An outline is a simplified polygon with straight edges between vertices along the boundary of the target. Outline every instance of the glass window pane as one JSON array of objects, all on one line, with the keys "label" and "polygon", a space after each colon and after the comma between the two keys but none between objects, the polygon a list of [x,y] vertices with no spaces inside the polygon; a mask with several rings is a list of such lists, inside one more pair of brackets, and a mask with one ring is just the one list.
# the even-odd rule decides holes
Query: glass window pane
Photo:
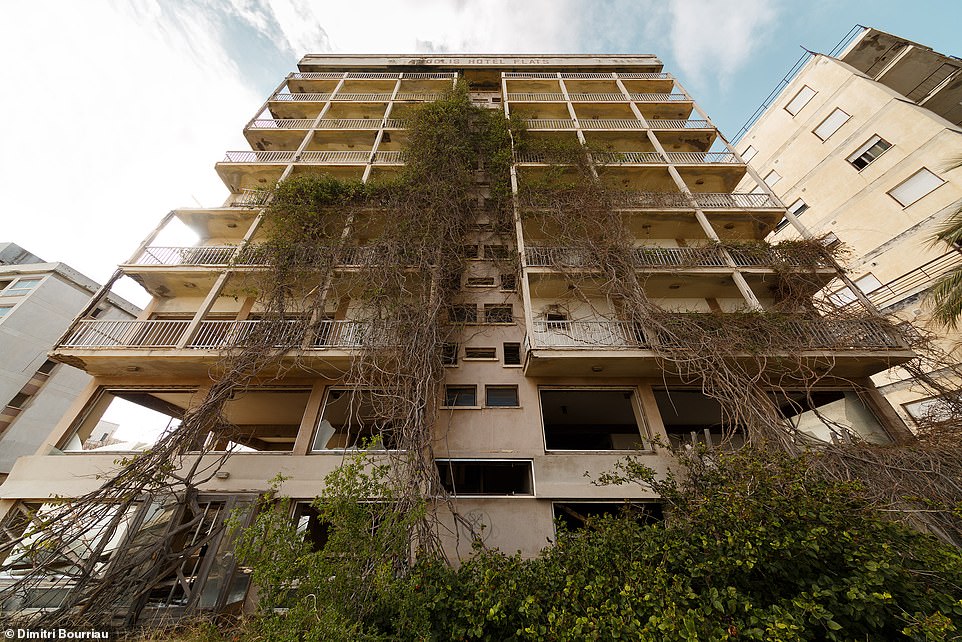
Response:
[{"label": "glass window pane", "polygon": [[519,405],[517,386],[488,386],[485,388],[486,398],[485,406],[502,407],[514,407]]}]

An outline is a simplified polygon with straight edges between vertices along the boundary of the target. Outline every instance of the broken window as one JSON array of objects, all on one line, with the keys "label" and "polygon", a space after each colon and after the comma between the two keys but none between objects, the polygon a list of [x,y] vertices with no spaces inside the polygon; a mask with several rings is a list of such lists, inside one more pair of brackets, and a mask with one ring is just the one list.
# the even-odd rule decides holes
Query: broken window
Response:
[{"label": "broken window", "polygon": [[235,392],[224,405],[222,415],[227,421],[218,431],[212,432],[207,445],[211,449],[218,451],[251,452],[255,451],[290,452],[293,448],[310,395],[310,389],[257,389]]},{"label": "broken window", "polygon": [[584,528],[589,521],[608,516],[612,517],[627,516],[642,524],[648,524],[661,521],[663,517],[662,505],[653,502],[635,503],[607,501],[609,502],[553,502],[554,520],[570,531]]},{"label": "broken window", "polygon": [[330,535],[330,523],[321,519],[319,512],[312,504],[300,502],[295,505],[294,520],[297,531],[310,546],[313,552],[318,552],[325,547]]},{"label": "broken window", "polygon": [[677,448],[692,444],[700,444],[710,447],[724,446],[728,448],[737,448],[744,444],[743,432],[740,427],[731,425],[724,413],[721,404],[698,390],[684,389],[655,389],[654,394],[660,415],[672,447]]},{"label": "broken window", "polygon": [[442,488],[453,495],[533,495],[532,462],[527,460],[436,460]]},{"label": "broken window", "polygon": [[394,396],[376,390],[362,390],[330,389],[327,394],[322,414],[315,433],[313,451],[337,450],[364,447],[376,438],[384,448],[396,448],[396,439],[393,428],[393,404],[396,400]]},{"label": "broken window", "polygon": [[876,417],[854,390],[813,390],[811,391],[788,391],[772,393],[773,398],[781,414],[791,425],[794,429],[817,440],[825,442],[848,441],[853,437],[874,443],[888,443],[887,434]]},{"label": "broken window", "polygon": [[544,426],[546,450],[630,450],[645,448],[640,427],[641,423],[635,409],[634,392],[628,389],[542,389],[540,393],[542,416]]},{"label": "broken window", "polygon": [[117,451],[142,452],[157,442],[161,436],[177,428],[189,407],[195,402],[195,389],[103,389],[83,411],[75,423],[72,432],[59,446],[64,452],[98,452]]}]

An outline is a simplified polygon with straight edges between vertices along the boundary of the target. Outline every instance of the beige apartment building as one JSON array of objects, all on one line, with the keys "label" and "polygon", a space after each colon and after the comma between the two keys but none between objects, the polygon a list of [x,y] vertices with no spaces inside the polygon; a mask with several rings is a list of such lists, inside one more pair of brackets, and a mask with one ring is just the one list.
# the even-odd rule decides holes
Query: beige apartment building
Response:
[{"label": "beige apartment building", "polygon": [[[791,270],[794,256],[739,252],[736,242],[764,239],[786,214],[783,206],[656,56],[373,56],[306,55],[244,128],[252,150],[230,151],[215,167],[231,194],[220,208],[175,210],[120,267],[152,294],[153,300],[137,320],[81,319],[54,351],[54,359],[84,368],[94,379],[34,455],[21,458],[0,490],[0,509],[11,533],[53,497],[72,498],[99,486],[121,454],[149,448],[152,439],[178,423],[209,387],[227,339],[261,324],[262,305],[245,275],[264,268],[253,249],[263,240],[264,189],[298,175],[317,173],[364,182],[388,177],[404,166],[405,119],[419,106],[466,80],[474,104],[523,118],[530,136],[591,145],[600,178],[631,196],[616,207],[632,232],[636,263],[648,296],[666,311],[679,315],[765,310],[774,305],[775,263]],[[556,517],[576,525],[585,516],[615,510],[626,501],[657,504],[657,497],[643,487],[596,486],[591,480],[631,453],[661,472],[670,464],[669,446],[718,442],[724,420],[721,408],[694,383],[664,371],[649,332],[620,317],[616,304],[591,284],[592,274],[571,278],[578,259],[558,260],[566,251],[534,212],[518,207],[510,241],[494,237],[482,207],[463,250],[470,260],[449,320],[464,327],[462,338],[450,346],[433,450],[441,485],[489,545],[533,557],[554,538]],[[310,527],[308,503],[321,492],[324,477],[342,463],[364,431],[364,393],[344,387],[342,379],[364,338],[357,315],[362,298],[331,299],[321,331],[302,340],[295,368],[229,399],[225,417],[235,426],[233,454],[202,487],[197,538],[217,531],[233,508],[252,504],[278,474],[285,476],[279,491],[299,502],[292,517]],[[818,418],[830,418],[834,428],[879,440],[902,439],[905,428],[867,378],[912,356],[910,349],[872,320],[831,321],[801,314],[789,321],[822,378],[818,393],[783,399],[785,418],[814,436],[825,436]],[[184,560],[175,577],[150,591],[143,613],[232,608],[245,599],[248,576],[232,562],[229,541],[221,537]],[[138,529],[187,518],[186,507],[161,507],[146,499],[141,513],[99,551],[105,565]],[[100,421],[134,422],[141,428],[136,443],[86,446]],[[335,272],[363,269],[372,247],[348,230]],[[190,247],[157,247],[152,239],[175,217],[200,238]],[[511,169],[515,186],[549,167],[539,154],[516,154]],[[470,542],[451,530],[444,541],[451,558],[470,554]],[[813,272],[822,285],[836,277],[832,265],[820,264]],[[29,608],[29,597],[5,608]]]},{"label": "beige apartment building", "polygon": [[[931,323],[926,293],[939,277],[962,266],[962,249],[931,238],[939,227],[959,206],[962,195],[962,169],[952,169],[952,162],[962,158],[962,61],[914,42],[866,27],[836,55],[813,54],[736,144],[741,154],[787,206],[789,214],[774,228],[773,242],[808,235],[824,237],[826,244],[844,243],[848,249],[847,272],[861,292],[884,313],[941,335],[941,348],[959,358],[959,335]],[[919,389],[901,368],[875,378],[882,391],[910,424],[944,414],[932,392]],[[854,291],[837,281],[830,285],[833,299],[841,305],[856,299]]]}]

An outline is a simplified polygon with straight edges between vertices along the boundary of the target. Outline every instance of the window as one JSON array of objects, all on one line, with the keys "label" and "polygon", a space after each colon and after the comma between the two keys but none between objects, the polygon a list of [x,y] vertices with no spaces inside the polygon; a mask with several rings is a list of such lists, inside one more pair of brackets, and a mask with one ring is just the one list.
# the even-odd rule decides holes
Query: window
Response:
[{"label": "window", "polygon": [[332,389],[328,391],[323,412],[317,426],[312,451],[339,450],[362,447],[372,439],[380,439],[381,448],[396,448],[396,439],[392,418],[394,397],[377,390],[358,390]]},{"label": "window", "polygon": [[554,520],[563,524],[566,529],[570,531],[584,528],[590,520],[597,520],[601,518],[624,516],[631,517],[641,524],[652,524],[663,520],[663,513],[661,505],[653,502],[635,503],[607,501],[608,502],[553,502]]},{"label": "window", "polygon": [[453,323],[477,323],[477,306],[469,304],[460,304],[458,305],[453,305],[449,308],[448,315],[449,321]]},{"label": "window", "polygon": [[816,94],[815,90],[806,85],[801,88],[798,92],[785,107],[785,110],[795,117],[810,101]]},{"label": "window", "polygon": [[519,399],[518,386],[485,386],[485,406],[492,407],[515,407],[519,406]]},{"label": "window", "polygon": [[0,305],[0,319],[6,316],[10,313],[14,306],[12,305]]},{"label": "window", "polygon": [[480,245],[475,244],[471,245],[466,245],[462,246],[461,251],[461,256],[466,259],[473,260],[478,258],[479,246]]},{"label": "window", "polygon": [[743,160],[747,163],[756,156],[758,152],[753,146],[749,145],[741,155]]},{"label": "window", "polygon": [[514,322],[513,311],[512,306],[508,305],[484,304],[484,315],[485,323],[496,324],[509,324]]},{"label": "window", "polygon": [[509,252],[507,246],[498,244],[493,245],[484,245],[484,258],[489,259],[505,259],[509,257]]},{"label": "window", "polygon": [[466,287],[493,287],[495,284],[495,277],[468,277],[465,282]]},{"label": "window", "polygon": [[521,348],[520,343],[503,343],[503,365],[510,366],[522,365],[521,356]]},{"label": "window", "polygon": [[904,207],[907,207],[919,200],[946,182],[940,178],[926,168],[922,168],[917,172],[890,191],[888,193]]},{"label": "window", "polygon": [[888,443],[889,439],[878,420],[854,390],[823,390],[805,391],[782,391],[771,393],[772,399],[787,423],[800,433],[822,442],[848,441],[853,435],[871,443]]},{"label": "window", "polygon": [[631,389],[542,389],[540,393],[542,418],[544,427],[546,450],[627,450],[640,449],[644,447],[639,420],[635,412],[633,400],[634,394]]},{"label": "window", "polygon": [[505,273],[500,276],[501,280],[500,289],[502,291],[516,291],[517,287],[517,283],[516,274],[512,273]]},{"label": "window", "polygon": [[[807,210],[809,207],[802,199],[798,199],[787,208],[788,211],[797,217]],[[776,232],[782,229],[788,225],[789,221],[787,217],[783,217],[775,227]]]},{"label": "window", "polygon": [[35,288],[43,280],[41,276],[36,278],[21,278],[16,280],[3,291],[0,296],[21,296],[26,294]]},{"label": "window", "polygon": [[444,407],[477,407],[477,393],[476,386],[453,385],[445,386],[445,392]]},{"label": "window", "polygon": [[505,496],[533,494],[532,462],[528,461],[494,460],[436,460],[442,489],[454,495],[492,495]]},{"label": "window", "polygon": [[770,188],[775,186],[781,179],[781,175],[774,170],[772,170],[765,176],[764,181]]},{"label": "window", "polygon": [[837,247],[842,243],[835,233],[830,232],[820,239],[820,241],[824,247],[831,250]]},{"label": "window", "polygon": [[671,445],[675,449],[699,444],[712,448],[721,447],[727,449],[739,448],[744,442],[743,431],[740,426],[733,425],[728,421],[718,401],[704,394],[700,390],[680,389],[655,389],[654,393],[657,406]]},{"label": "window", "polygon": [[31,395],[22,392],[15,395],[7,405],[8,407],[16,409],[21,409],[25,406]]},{"label": "window", "polygon": [[57,364],[57,362],[48,359],[38,368],[37,372],[43,374],[50,374]]},{"label": "window", "polygon": [[465,347],[465,360],[496,360],[496,349],[492,347]]},{"label": "window", "polygon": [[953,401],[951,394],[943,397],[934,397],[909,403],[903,404],[903,408],[916,424],[930,425],[953,421],[957,417],[956,407],[959,401]]},{"label": "window", "polygon": [[824,141],[828,139],[850,119],[850,115],[837,107],[834,111],[813,130],[814,134]]},{"label": "window", "polygon": [[459,345],[456,343],[443,343],[441,349],[441,358],[443,366],[456,366],[458,362]]},{"label": "window", "polygon": [[871,163],[876,159],[884,152],[891,147],[890,143],[876,135],[871,137],[868,141],[846,159],[860,171]]}]

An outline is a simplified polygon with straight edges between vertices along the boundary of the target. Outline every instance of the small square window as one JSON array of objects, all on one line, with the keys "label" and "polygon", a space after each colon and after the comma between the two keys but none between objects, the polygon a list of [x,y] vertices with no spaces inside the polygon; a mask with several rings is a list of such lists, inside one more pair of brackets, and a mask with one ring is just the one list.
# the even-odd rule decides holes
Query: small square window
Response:
[{"label": "small square window", "polygon": [[759,151],[752,146],[750,144],[741,155],[744,162],[748,163],[750,161],[757,155],[758,152]]},{"label": "small square window", "polygon": [[838,108],[836,108],[833,112],[814,129],[813,133],[822,140],[825,141],[840,129],[851,117],[849,114]]},{"label": "small square window", "polygon": [[477,313],[477,309],[476,305],[462,304],[460,305],[452,305],[449,309],[448,316],[451,323],[477,323],[478,318]]},{"label": "small square window", "polygon": [[774,170],[772,170],[765,176],[764,181],[770,188],[775,186],[781,179],[781,175]]},{"label": "small square window", "polygon": [[874,161],[883,153],[891,147],[891,144],[876,135],[872,137],[863,145],[846,159],[860,171]]},{"label": "small square window", "polygon": [[441,347],[441,361],[444,366],[456,366],[458,363],[459,345],[456,343],[444,343]]},{"label": "small square window", "polygon": [[444,407],[477,407],[477,393],[476,386],[461,386],[449,385],[445,387],[445,394]]},{"label": "small square window", "polygon": [[485,386],[485,405],[489,407],[519,407],[518,386]]},{"label": "small square window", "polygon": [[496,353],[496,349],[492,347],[465,347],[465,360],[494,360],[497,358]]},{"label": "small square window", "polygon": [[507,366],[509,365],[513,366],[522,364],[521,357],[521,347],[520,343],[503,343],[503,364]]},{"label": "small square window", "polygon": [[512,273],[506,273],[501,275],[500,291],[508,291],[512,292],[517,290],[517,281],[516,274]]},{"label": "small square window", "polygon": [[497,305],[491,304],[485,304],[484,309],[484,315],[485,323],[496,324],[509,324],[514,322],[513,311],[512,306]]},{"label": "small square window", "polygon": [[815,90],[806,85],[802,87],[785,107],[785,110],[789,112],[793,116],[799,113],[810,101],[816,94]]}]

